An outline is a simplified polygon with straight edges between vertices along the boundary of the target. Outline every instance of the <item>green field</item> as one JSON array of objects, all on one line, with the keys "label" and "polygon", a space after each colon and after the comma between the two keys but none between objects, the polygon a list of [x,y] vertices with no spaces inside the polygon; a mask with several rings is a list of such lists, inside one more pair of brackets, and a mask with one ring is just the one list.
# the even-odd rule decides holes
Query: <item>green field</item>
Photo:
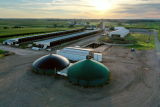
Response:
[{"label": "green field", "polygon": [[2,53],[6,53],[6,51],[2,50],[0,50],[0,58],[1,58],[5,55]]},{"label": "green field", "polygon": [[0,54],[5,53],[7,51],[1,50],[0,49]]},{"label": "green field", "polygon": [[[4,20],[0,20],[0,36],[14,35],[19,34],[31,33],[35,33],[36,34],[44,32],[44,33],[46,32],[50,32],[63,31],[65,30],[78,29],[86,27],[82,25],[76,26],[75,26],[72,28],[68,28],[69,25],[70,24],[66,23],[70,21],[49,21],[46,19],[47,20],[41,19],[31,19],[33,20],[29,19],[2,19]],[[57,26],[63,25],[63,27],[61,28],[54,28],[54,24],[57,24]],[[13,27],[15,26],[24,27],[22,28],[11,28]],[[9,29],[4,29],[4,27],[6,27]],[[30,34],[32,35],[34,34]]]},{"label": "green field", "polygon": [[128,48],[132,48],[144,50],[153,49],[155,48],[155,42],[154,37],[155,36],[151,35],[149,43],[146,43],[146,42],[148,39],[150,35],[142,34],[132,34],[128,36],[124,39],[133,40],[137,41],[138,44],[135,44],[131,46],[127,46]]},{"label": "green field", "polygon": [[[126,23],[122,22],[121,25],[122,26],[118,26],[118,22],[105,22],[105,25],[111,27],[109,26],[118,27],[134,28],[147,29],[160,29],[160,22],[145,22],[131,23]],[[97,25],[100,23],[98,22],[90,22],[90,24]]]},{"label": "green field", "polygon": [[[57,21],[46,19],[1,19],[0,22],[0,36],[12,35],[16,34],[31,33],[46,32],[50,32],[62,30],[66,30],[70,29],[67,27],[69,26],[68,22],[74,22],[74,20],[57,20]],[[116,27],[136,28],[154,29],[159,29],[160,27],[160,22],[139,22],[135,23],[123,22],[122,20],[121,25],[122,26],[118,26],[118,22],[105,22],[105,25],[109,27],[111,26]],[[76,22],[81,22],[85,23],[88,22],[91,24],[89,25],[94,25],[98,26],[100,23],[100,21],[94,22],[87,20],[81,20],[83,21],[78,21]],[[54,26],[54,24],[60,25],[61,23],[65,28],[53,28]],[[82,28],[86,26],[84,25],[75,25],[75,28],[72,29],[75,29]],[[15,26],[19,26],[24,28],[11,28]],[[3,27],[7,27],[10,29],[3,29]]]}]

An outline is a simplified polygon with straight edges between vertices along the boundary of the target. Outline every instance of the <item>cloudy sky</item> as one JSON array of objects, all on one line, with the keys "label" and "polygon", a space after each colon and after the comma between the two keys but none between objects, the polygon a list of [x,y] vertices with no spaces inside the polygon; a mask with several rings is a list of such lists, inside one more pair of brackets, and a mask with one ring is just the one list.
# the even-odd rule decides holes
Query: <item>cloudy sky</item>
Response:
[{"label": "cloudy sky", "polygon": [[80,18],[84,19],[87,18],[91,19],[92,18],[96,19],[100,18],[111,19],[160,19],[160,0],[0,0],[0,18]]}]

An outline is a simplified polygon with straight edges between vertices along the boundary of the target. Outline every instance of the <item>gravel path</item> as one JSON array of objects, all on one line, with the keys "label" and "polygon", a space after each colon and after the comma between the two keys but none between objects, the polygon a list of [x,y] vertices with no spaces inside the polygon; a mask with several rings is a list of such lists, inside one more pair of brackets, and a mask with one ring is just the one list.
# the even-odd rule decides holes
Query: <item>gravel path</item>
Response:
[{"label": "gravel path", "polygon": [[160,52],[160,45],[158,35],[155,29],[153,33],[153,34],[155,38],[155,44],[157,52]]}]

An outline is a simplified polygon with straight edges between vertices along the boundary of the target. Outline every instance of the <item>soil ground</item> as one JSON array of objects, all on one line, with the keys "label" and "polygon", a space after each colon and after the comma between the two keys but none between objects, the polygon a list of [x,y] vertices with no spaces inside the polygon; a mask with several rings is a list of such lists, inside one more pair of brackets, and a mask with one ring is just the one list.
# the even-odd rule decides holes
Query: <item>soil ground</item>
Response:
[{"label": "soil ground", "polygon": [[89,107],[87,106],[96,107],[151,107],[160,107],[160,66],[159,68],[160,60],[160,53],[157,53],[155,49],[151,50],[147,50],[143,51],[136,50],[135,52],[131,52],[128,48],[113,46],[108,49],[103,51],[103,64],[110,70],[111,74],[111,81],[107,84],[102,87],[86,88],[78,86],[72,85],[66,78],[60,77],[40,75],[35,74],[31,71],[33,62],[40,57],[44,55],[52,53],[56,53],[56,50],[59,50],[67,46],[75,46],[77,45],[82,46],[88,43],[98,41],[99,36],[95,36],[90,38],[89,38],[72,43],[58,47],[51,52],[43,51],[36,51],[29,49],[20,49],[2,45],[0,45],[0,49],[15,52],[15,55],[8,56],[3,59],[0,59],[0,105],[3,107],[63,107]]}]

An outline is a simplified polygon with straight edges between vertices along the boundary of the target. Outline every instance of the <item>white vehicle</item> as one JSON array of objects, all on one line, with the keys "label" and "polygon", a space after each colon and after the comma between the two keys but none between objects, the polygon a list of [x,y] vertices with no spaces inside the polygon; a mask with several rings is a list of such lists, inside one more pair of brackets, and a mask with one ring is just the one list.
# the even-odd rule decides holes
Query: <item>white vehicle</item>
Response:
[{"label": "white vehicle", "polygon": [[19,44],[15,44],[15,46],[19,46]]},{"label": "white vehicle", "polygon": [[47,51],[51,51],[51,49],[46,49]]},{"label": "white vehicle", "polygon": [[43,50],[41,48],[37,47],[32,47],[32,50]]},{"label": "white vehicle", "polygon": [[32,46],[32,44],[28,44],[28,46],[26,47],[31,48]]}]

